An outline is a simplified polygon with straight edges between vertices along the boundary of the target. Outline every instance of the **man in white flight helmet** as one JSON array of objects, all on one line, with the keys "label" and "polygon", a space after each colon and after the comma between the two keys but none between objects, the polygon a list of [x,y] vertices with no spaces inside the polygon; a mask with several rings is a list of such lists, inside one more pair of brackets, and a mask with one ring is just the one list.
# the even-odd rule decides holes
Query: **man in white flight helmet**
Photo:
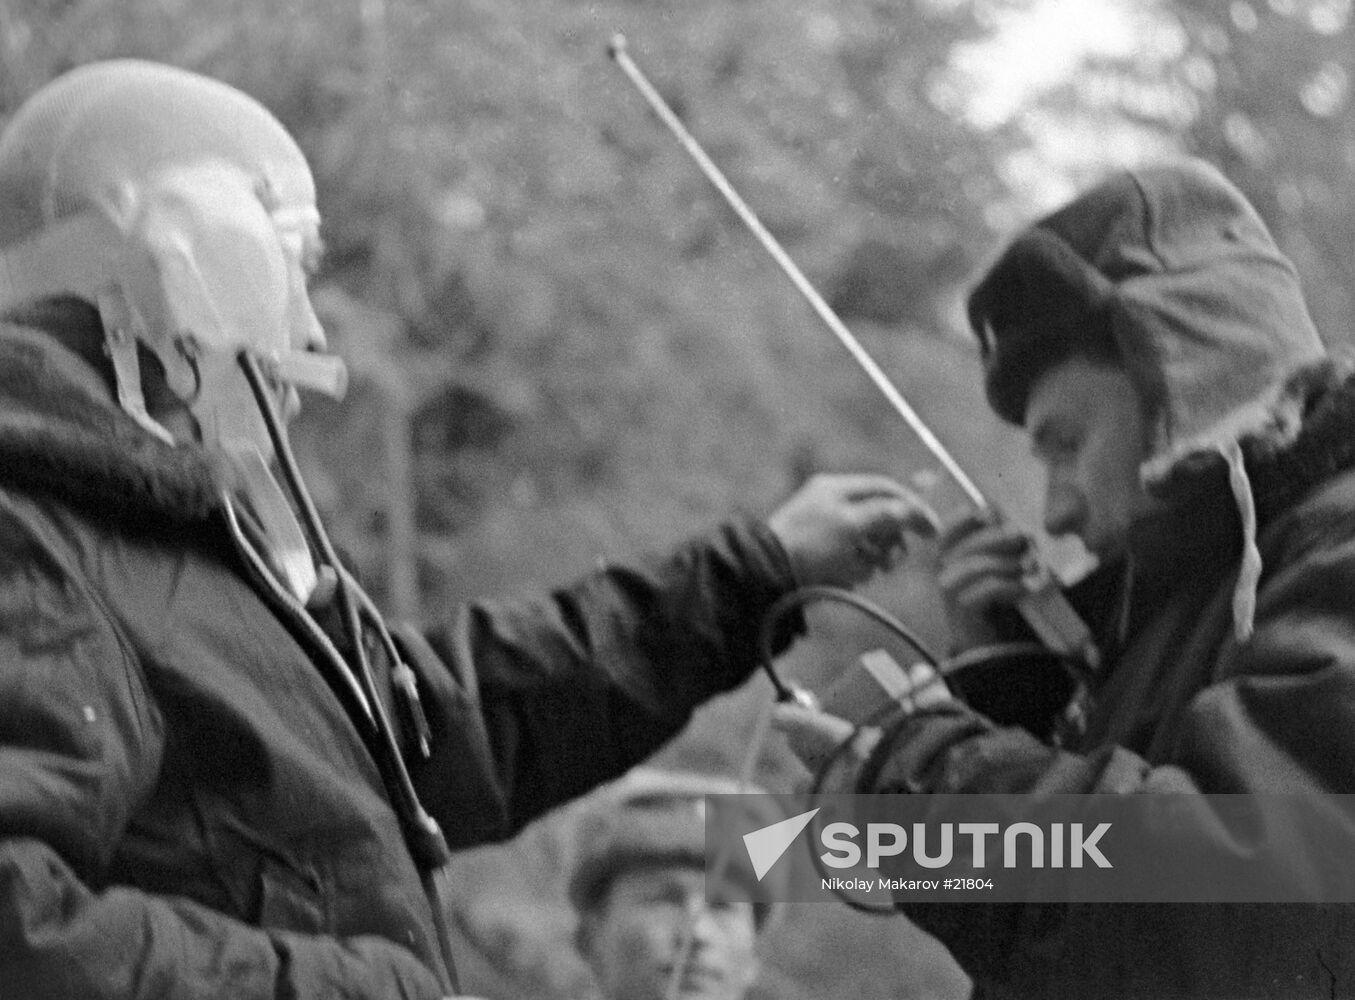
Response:
[{"label": "man in white flight helmet", "polygon": [[458,991],[443,936],[439,872],[451,848],[508,836],[542,811],[622,772],[677,732],[701,700],[741,683],[757,661],[757,628],[768,605],[797,584],[859,582],[886,563],[907,529],[929,529],[927,514],[899,485],[875,476],[818,476],[764,522],[734,519],[663,558],[603,568],[571,586],[520,603],[480,604],[426,633],[388,627],[335,557],[288,452],[285,425],[296,388],[342,391],[343,365],[328,355],[304,285],[320,248],[313,178],[296,143],[260,104],[224,84],[162,65],[116,60],[77,68],[34,94],[0,133],[0,708],[0,995],[37,999],[229,996],[233,998],[438,998]]}]

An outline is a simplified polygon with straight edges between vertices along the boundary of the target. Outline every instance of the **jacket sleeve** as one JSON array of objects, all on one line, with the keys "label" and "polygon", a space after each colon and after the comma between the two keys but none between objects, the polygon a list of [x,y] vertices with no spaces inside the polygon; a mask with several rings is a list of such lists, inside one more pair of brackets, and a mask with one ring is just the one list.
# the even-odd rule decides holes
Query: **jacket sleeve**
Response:
[{"label": "jacket sleeve", "polygon": [[[1253,635],[1247,642],[1225,641],[1206,685],[1186,702],[1178,718],[1166,721],[1175,737],[1155,764],[1123,746],[1108,745],[1080,755],[1045,745],[1023,730],[1002,728],[957,703],[897,720],[861,773],[860,790],[989,793],[1352,793],[1350,762],[1355,756],[1355,554],[1348,514],[1314,508],[1268,548],[1267,563],[1275,568],[1261,587]],[[1309,905],[1121,906],[984,906],[935,904],[905,906],[907,914],[946,943],[977,980],[1042,982],[1045,989],[1082,987],[1118,967],[1143,995],[1178,995],[1184,983],[1228,992],[1228,981],[1243,993],[1261,983],[1327,983],[1328,976],[1355,977],[1355,949],[1349,948],[1352,908]],[[1184,834],[1199,851],[1225,857],[1237,847],[1234,834],[1202,797]],[[1283,853],[1294,871],[1321,872],[1332,860],[1303,845],[1285,842]],[[1344,836],[1355,847],[1355,817],[1341,814]],[[1283,816],[1263,827],[1284,830]]]},{"label": "jacket sleeve", "polygon": [[333,939],[259,930],[178,897],[101,884],[101,875],[137,806],[154,789],[164,749],[161,720],[130,651],[46,523],[14,513],[0,496],[0,696],[0,996],[38,1000],[230,997],[248,1000],[323,998],[435,1000],[441,993],[435,976],[405,950],[381,938]]},{"label": "jacket sleeve", "polygon": [[795,585],[788,559],[774,536],[758,521],[739,520],[689,542],[665,558],[603,567],[573,585],[530,601],[472,604],[454,624],[426,636],[436,658],[424,656],[419,672],[432,731],[433,756],[415,770],[424,803],[456,847],[506,837],[540,813],[624,772],[678,732],[699,703],[744,681],[758,664],[757,638],[763,615],[775,600]]}]

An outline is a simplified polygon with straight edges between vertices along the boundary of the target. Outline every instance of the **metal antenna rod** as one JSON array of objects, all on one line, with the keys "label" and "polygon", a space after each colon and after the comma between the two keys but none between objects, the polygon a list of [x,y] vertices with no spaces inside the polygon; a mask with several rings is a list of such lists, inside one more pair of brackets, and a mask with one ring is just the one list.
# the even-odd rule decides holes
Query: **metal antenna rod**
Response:
[{"label": "metal antenna rod", "polygon": [[977,507],[984,510],[990,505],[982,493],[805,276],[785,250],[749,207],[628,54],[625,36],[619,33],[612,37],[607,53],[618,65],[709,180],[812,307],[819,317],[850,353],[910,428]]}]

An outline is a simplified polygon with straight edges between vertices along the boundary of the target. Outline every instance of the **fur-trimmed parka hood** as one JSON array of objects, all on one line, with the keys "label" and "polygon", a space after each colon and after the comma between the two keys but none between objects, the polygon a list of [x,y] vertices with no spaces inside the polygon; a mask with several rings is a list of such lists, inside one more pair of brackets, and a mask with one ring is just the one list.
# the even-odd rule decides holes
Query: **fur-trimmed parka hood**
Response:
[{"label": "fur-trimmed parka hood", "polygon": [[1295,270],[1246,198],[1216,169],[1196,159],[1118,173],[1021,233],[970,295],[969,318],[982,344],[988,399],[1003,419],[1022,424],[1030,391],[1047,371],[1070,356],[1081,355],[1122,366],[1136,387],[1150,419],[1149,456],[1140,473],[1149,491],[1168,498],[1223,473],[1241,519],[1243,547],[1235,598],[1239,637],[1249,635],[1261,563],[1256,545],[1257,507],[1247,456],[1275,456],[1295,446],[1316,392],[1347,380],[1330,361],[1308,313]]},{"label": "fur-trimmed parka hood", "polygon": [[969,300],[969,318],[982,343],[989,400],[1002,418],[1020,425],[1031,387],[1046,370],[1073,353],[1115,358],[1125,367],[1155,419],[1149,479],[1161,479],[1178,460],[1217,451],[1219,443],[1257,434],[1291,438],[1297,429],[1286,413],[1275,413],[1286,381],[1300,369],[1320,361],[1326,354],[1306,308],[1296,273],[1246,198],[1214,168],[1195,159],[1179,163],[1119,172],[1020,234],[975,289]]}]

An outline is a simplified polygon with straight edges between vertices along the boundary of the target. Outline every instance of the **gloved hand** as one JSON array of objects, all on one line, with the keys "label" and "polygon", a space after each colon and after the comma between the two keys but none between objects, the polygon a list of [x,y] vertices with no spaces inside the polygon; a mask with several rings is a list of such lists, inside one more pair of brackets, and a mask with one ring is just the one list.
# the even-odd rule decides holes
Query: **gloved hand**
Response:
[{"label": "gloved hand", "polygon": [[767,525],[785,549],[800,585],[851,586],[864,581],[876,572],[891,569],[906,550],[905,533],[910,531],[924,537],[934,537],[939,529],[939,518],[918,496],[890,478],[876,475],[823,474],[813,477],[768,518]]}]

